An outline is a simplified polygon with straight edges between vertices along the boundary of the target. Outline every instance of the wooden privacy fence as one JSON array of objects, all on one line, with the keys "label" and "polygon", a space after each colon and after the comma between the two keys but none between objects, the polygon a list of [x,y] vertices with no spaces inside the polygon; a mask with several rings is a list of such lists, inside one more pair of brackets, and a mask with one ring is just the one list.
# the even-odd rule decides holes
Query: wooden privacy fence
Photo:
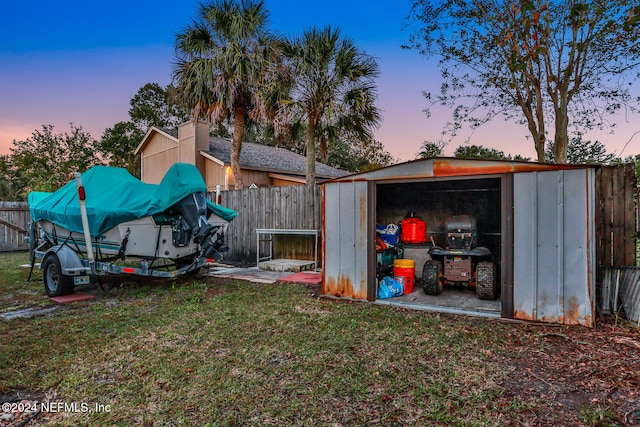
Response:
[{"label": "wooden privacy fence", "polygon": [[[225,239],[230,249],[225,255],[225,258],[234,261],[255,262],[257,245],[256,229],[321,229],[321,190],[319,186],[295,185],[296,186],[273,187],[226,191],[221,193],[221,205],[238,211],[238,215],[230,224]],[[314,260],[314,238],[310,236],[298,236],[274,235],[274,258],[284,258]],[[261,254],[265,253],[267,247],[261,247]]]},{"label": "wooden privacy fence", "polygon": [[596,238],[596,259],[599,266],[636,266],[636,226],[638,207],[635,200],[638,189],[636,184],[634,164],[627,164],[620,167],[602,167],[598,169],[595,183],[596,189],[596,210],[595,214]]},{"label": "wooden privacy fence", "polygon": [[27,202],[0,202],[0,252],[28,250],[28,245],[24,239],[26,236],[30,219],[29,208]]},{"label": "wooden privacy fence", "polygon": [[[225,258],[236,261],[254,262],[256,258],[256,228],[309,229],[321,229],[320,197],[321,191],[319,186],[309,186],[300,185],[296,186],[262,188],[228,191],[222,193],[222,205],[238,211],[238,216],[230,223],[226,238],[230,251],[225,254]],[[30,220],[28,202],[0,202],[0,251],[9,251],[28,250],[28,245],[24,242]],[[274,236],[274,257],[314,260],[314,239],[310,236]],[[260,251],[265,251],[265,246]]]}]

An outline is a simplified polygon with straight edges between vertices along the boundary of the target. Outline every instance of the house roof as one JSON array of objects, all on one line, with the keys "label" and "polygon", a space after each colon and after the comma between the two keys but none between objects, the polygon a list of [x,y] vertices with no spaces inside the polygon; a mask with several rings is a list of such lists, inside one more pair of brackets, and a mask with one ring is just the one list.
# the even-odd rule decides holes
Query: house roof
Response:
[{"label": "house roof", "polygon": [[[306,173],[306,157],[283,148],[252,143],[247,142],[243,142],[240,157],[240,164],[241,168],[267,171],[304,176]],[[227,164],[230,164],[231,142],[227,139],[216,137],[210,137],[210,142],[208,154],[222,161]],[[316,161],[316,176],[322,178],[335,178],[347,175],[347,172],[337,169]]]},{"label": "house roof", "polygon": [[167,128],[159,128],[158,130],[176,139],[178,139],[178,130],[177,128],[173,129]]},{"label": "house roof", "polygon": [[[283,148],[247,142],[243,142],[240,157],[240,168],[247,169],[273,172],[287,175],[306,176],[306,157]],[[230,164],[231,143],[229,139],[217,137],[209,137],[209,151],[200,153],[210,160],[222,164]],[[135,150],[135,154],[139,154],[141,150],[150,138],[153,133],[159,133],[173,140],[177,143],[179,142],[177,129],[160,129],[152,126]],[[316,161],[316,178],[331,179],[344,176],[349,173]]]}]

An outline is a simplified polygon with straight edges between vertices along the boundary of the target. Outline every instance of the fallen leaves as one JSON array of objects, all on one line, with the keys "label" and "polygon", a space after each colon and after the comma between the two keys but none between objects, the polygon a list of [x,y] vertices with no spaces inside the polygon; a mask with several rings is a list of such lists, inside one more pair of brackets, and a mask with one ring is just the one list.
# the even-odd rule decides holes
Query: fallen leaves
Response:
[{"label": "fallen leaves", "polygon": [[[611,425],[623,425],[629,413],[640,410],[640,404],[637,399],[640,382],[640,367],[637,362],[640,355],[640,330],[632,325],[619,326],[606,319],[600,319],[597,329],[570,327],[531,326],[530,334],[519,334],[519,341],[513,340],[513,357],[506,359],[504,364],[512,364],[515,368],[502,385],[506,391],[501,398],[510,401],[516,400],[523,403],[525,407],[536,406],[536,411],[522,410],[519,415],[508,424],[515,425],[593,425],[586,422],[576,424],[577,420],[586,420],[592,417],[605,417]],[[627,350],[620,351],[621,346]]]}]

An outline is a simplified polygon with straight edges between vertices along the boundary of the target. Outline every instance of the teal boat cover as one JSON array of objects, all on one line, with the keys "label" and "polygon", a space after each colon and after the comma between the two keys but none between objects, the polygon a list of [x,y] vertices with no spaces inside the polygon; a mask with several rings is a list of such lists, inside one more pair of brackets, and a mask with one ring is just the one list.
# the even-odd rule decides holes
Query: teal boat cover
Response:
[{"label": "teal boat cover", "polygon": [[[82,174],[82,182],[85,189],[88,219],[91,236],[98,236],[121,223],[161,213],[192,193],[199,192],[206,192],[206,185],[197,168],[190,164],[176,163],[166,173],[160,184],[148,184],[140,181],[123,168],[95,166]],[[72,231],[82,233],[83,231],[75,179],[53,193],[31,192],[28,197],[32,221],[46,220]],[[208,202],[208,209],[225,220],[230,221],[237,216],[237,211]]]}]

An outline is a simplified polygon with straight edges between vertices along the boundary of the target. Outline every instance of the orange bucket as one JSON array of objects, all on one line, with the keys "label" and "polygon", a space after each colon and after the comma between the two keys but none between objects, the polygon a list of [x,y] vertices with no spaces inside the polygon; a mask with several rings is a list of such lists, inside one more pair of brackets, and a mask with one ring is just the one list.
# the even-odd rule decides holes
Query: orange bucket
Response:
[{"label": "orange bucket", "polygon": [[413,290],[415,279],[415,261],[410,259],[395,259],[394,264],[393,273],[396,280],[403,284],[403,294],[409,294],[413,292]]}]

